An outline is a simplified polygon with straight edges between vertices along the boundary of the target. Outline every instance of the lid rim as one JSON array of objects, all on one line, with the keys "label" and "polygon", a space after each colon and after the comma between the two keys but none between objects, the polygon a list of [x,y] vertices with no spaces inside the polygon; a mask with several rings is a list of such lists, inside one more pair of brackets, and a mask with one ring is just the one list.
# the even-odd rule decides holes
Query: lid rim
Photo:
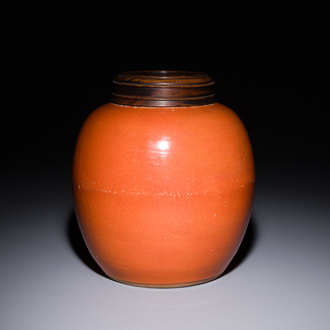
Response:
[{"label": "lid rim", "polygon": [[175,88],[180,87],[178,88],[183,88],[202,87],[210,86],[214,85],[214,82],[213,81],[208,83],[200,84],[188,84],[184,85],[180,84],[153,84],[155,85],[148,84],[150,85],[135,83],[130,83],[120,82],[113,80],[113,83],[117,85],[126,86],[137,86],[155,88],[160,87]]},{"label": "lid rim", "polygon": [[117,98],[122,98],[134,100],[134,99],[139,100],[145,100],[164,101],[179,101],[188,100],[186,101],[193,100],[214,98],[216,94],[212,94],[208,96],[200,97],[194,97],[176,98],[158,98],[144,97],[140,97],[124,95],[117,94],[113,93],[113,96]]}]

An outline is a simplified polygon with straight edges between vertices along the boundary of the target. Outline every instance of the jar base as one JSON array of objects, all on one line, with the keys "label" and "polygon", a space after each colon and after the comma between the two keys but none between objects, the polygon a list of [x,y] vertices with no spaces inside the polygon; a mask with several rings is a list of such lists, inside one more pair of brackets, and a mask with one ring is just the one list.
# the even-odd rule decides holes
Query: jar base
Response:
[{"label": "jar base", "polygon": [[157,284],[151,283],[153,284],[145,283],[140,283],[125,281],[118,279],[110,277],[110,279],[120,283],[132,286],[140,287],[153,288],[177,288],[193,286],[205,283],[216,279],[221,275],[216,275],[216,276],[209,278],[201,280],[189,282],[177,283],[161,284]]}]

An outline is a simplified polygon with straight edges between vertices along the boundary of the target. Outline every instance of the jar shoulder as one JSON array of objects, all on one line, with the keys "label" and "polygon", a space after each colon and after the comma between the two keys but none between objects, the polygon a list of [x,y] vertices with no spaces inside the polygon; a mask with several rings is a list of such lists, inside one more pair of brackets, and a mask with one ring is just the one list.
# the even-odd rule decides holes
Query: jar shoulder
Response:
[{"label": "jar shoulder", "polygon": [[234,111],[225,105],[218,103],[203,106],[183,107],[143,107],[123,106],[111,103],[107,103],[92,112],[85,121],[83,126],[103,128],[103,127],[120,125],[122,127],[126,125],[138,128],[139,125],[148,126],[163,127],[167,125],[174,126],[177,124],[188,127],[189,126],[208,126],[208,130],[213,126],[217,127],[226,126],[235,127],[239,129],[244,129],[243,123]]}]

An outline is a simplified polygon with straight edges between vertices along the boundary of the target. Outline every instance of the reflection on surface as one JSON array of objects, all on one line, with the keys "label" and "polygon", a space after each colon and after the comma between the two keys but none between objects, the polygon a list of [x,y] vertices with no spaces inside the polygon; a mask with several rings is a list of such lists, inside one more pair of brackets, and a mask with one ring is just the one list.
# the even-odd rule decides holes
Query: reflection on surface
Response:
[{"label": "reflection on surface", "polygon": [[165,137],[155,143],[157,153],[159,154],[162,159],[166,158],[169,153],[170,147],[170,143],[168,138],[166,137]]},{"label": "reflection on surface", "polygon": [[155,162],[156,165],[158,165],[157,161],[159,161],[159,157],[161,160],[165,160],[168,155],[170,151],[170,144],[171,144],[168,137],[164,137],[159,140],[155,142],[150,140],[149,145],[149,150],[150,154],[149,156],[151,160]]},{"label": "reflection on surface", "polygon": [[170,147],[169,146],[169,141],[168,141],[164,139],[163,140],[157,141],[156,145],[159,150],[164,152],[168,151]]}]

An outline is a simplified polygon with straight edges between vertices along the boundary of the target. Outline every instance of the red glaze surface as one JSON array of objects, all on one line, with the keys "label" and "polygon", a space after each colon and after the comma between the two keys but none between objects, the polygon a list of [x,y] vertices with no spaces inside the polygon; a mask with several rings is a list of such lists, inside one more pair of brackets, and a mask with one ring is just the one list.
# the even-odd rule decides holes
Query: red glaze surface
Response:
[{"label": "red glaze surface", "polygon": [[248,134],[238,116],[226,106],[216,103],[212,105],[168,108],[123,106],[110,103],[95,110],[85,122],[78,137],[73,163],[73,189],[76,214],[82,233],[90,252],[103,271],[111,278],[122,282],[136,285],[162,287],[185,286],[204,282],[217,277],[224,271],[237,251],[245,233],[252,210],[255,177],[253,156]]}]

